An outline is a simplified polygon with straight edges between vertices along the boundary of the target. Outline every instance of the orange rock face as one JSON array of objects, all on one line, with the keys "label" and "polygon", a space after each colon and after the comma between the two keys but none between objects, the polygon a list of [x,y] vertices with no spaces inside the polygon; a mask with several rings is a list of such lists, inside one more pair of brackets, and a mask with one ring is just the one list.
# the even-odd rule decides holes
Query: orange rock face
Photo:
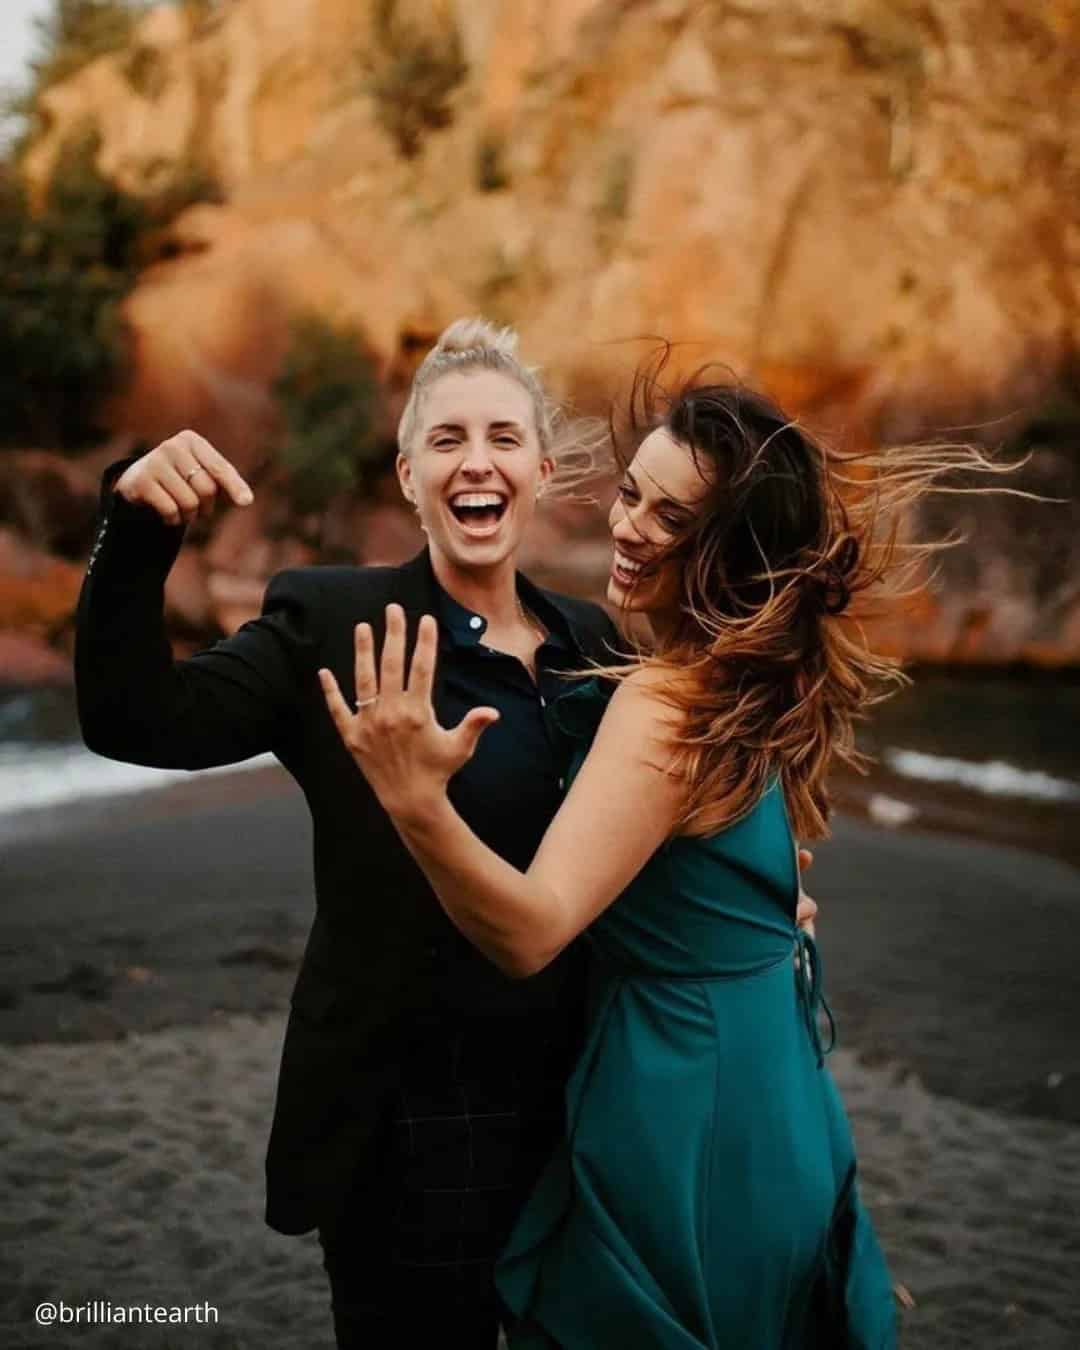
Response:
[{"label": "orange rock face", "polygon": [[[307,307],[358,325],[388,375],[451,318],[477,310],[514,321],[559,392],[590,400],[619,384],[655,334],[678,340],[680,364],[718,360],[766,385],[848,444],[1035,409],[1077,353],[1080,265],[1075,128],[1080,122],[1080,2],[840,0],[704,5],[695,0],[519,0],[399,0],[234,0],[200,28],[180,6],[153,10],[137,35],[160,77],[141,91],[123,76],[125,53],[103,58],[45,96],[51,130],[28,155],[28,173],[43,182],[66,134],[87,115],[102,127],[101,167],[133,190],[148,188],[172,165],[201,159],[222,178],[229,204],[191,209],[174,227],[175,258],[150,270],[127,306],[136,341],[136,379],[111,410],[112,423],[153,440],[192,424],[243,465],[252,463],[274,417],[267,386],[282,356],[289,315]],[[934,624],[909,627],[898,645],[962,659],[1044,659],[1077,625],[1056,599],[1049,610],[1026,562],[997,574],[987,564],[970,594],[951,593]],[[1078,533],[1075,508],[1063,508],[1048,530]],[[985,545],[1011,557],[1009,532]]]},{"label": "orange rock face", "polygon": [[10,529],[0,527],[0,629],[19,630],[44,638],[64,625],[73,617],[83,573],[82,568],[53,557],[35,548]]}]

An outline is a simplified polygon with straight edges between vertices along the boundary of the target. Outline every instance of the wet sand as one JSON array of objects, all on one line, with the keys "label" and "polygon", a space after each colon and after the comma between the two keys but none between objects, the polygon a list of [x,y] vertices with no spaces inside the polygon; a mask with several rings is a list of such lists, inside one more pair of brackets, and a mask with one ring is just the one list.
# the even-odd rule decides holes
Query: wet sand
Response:
[{"label": "wet sand", "polygon": [[[0,932],[0,1100],[4,1208],[0,1227],[0,1345],[194,1347],[234,1350],[331,1346],[329,1315],[317,1243],[275,1235],[262,1224],[262,1163],[287,996],[311,913],[308,818],[299,795],[273,772],[237,776],[80,809],[0,841],[6,900]],[[897,1279],[911,1291],[916,1306],[904,1314],[904,1346],[1057,1350],[1080,1344],[1080,940],[1080,874],[1058,860],[956,838],[888,831],[841,819],[834,842],[820,848],[809,887],[823,905],[819,928],[827,984],[841,1027],[841,1049],[831,1058],[858,1136],[865,1191]],[[217,1306],[218,1325],[34,1327],[32,1310],[41,1300]]]}]

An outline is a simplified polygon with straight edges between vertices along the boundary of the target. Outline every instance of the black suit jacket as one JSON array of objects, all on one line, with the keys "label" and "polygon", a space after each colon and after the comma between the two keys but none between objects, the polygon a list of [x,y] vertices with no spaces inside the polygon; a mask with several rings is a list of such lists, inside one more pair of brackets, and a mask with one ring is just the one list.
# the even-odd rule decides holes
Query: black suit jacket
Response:
[{"label": "black suit jacket", "polygon": [[[86,745],[102,755],[144,765],[200,769],[272,751],[300,784],[313,816],[316,914],[291,1001],[267,1161],[267,1223],[282,1232],[304,1232],[324,1221],[374,1153],[371,1147],[395,1086],[397,1030],[423,1015],[452,947],[459,967],[461,940],[338,736],[326,709],[316,672],[321,665],[333,671],[347,699],[353,695],[353,629],[367,619],[381,644],[386,604],[398,601],[408,616],[410,650],[420,615],[438,610],[438,592],[426,550],[403,567],[309,567],[282,572],[267,587],[262,615],[226,640],[186,660],[174,662],[163,625],[163,584],[184,536],[145,508],[130,507],[109,490],[121,464],[107,473],[99,529],[78,606],[75,670],[79,714]],[[585,657],[610,661],[615,630],[598,606],[545,591],[567,620]],[[507,983],[524,1013],[543,1006],[531,982]],[[563,965],[583,959],[576,943],[560,959]],[[558,963],[541,977],[558,989]],[[434,699],[439,711],[440,684],[437,672]],[[490,982],[490,966],[477,974]]]}]

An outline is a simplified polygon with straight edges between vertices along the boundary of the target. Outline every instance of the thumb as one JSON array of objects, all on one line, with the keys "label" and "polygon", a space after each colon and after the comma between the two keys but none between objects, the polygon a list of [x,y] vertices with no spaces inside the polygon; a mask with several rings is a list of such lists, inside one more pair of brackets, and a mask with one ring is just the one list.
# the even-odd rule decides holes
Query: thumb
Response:
[{"label": "thumb", "polygon": [[798,865],[800,873],[804,872],[809,869],[813,862],[814,854],[808,849],[800,847],[798,851]]},{"label": "thumb", "polygon": [[473,709],[464,717],[455,730],[455,748],[461,757],[462,764],[472,757],[480,738],[486,729],[500,719],[500,713],[496,709],[489,707],[480,707]]}]

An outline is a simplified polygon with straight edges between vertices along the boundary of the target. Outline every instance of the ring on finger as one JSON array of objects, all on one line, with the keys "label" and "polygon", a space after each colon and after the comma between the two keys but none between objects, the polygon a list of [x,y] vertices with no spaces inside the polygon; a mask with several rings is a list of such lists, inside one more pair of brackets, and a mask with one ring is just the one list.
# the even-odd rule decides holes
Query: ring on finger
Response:
[{"label": "ring on finger", "polygon": [[200,472],[201,466],[197,465],[183,475],[184,482],[189,483],[192,478],[199,472]]},{"label": "ring on finger", "polygon": [[363,708],[372,705],[378,701],[379,695],[377,694],[365,699],[356,701],[355,708],[358,711]]}]

